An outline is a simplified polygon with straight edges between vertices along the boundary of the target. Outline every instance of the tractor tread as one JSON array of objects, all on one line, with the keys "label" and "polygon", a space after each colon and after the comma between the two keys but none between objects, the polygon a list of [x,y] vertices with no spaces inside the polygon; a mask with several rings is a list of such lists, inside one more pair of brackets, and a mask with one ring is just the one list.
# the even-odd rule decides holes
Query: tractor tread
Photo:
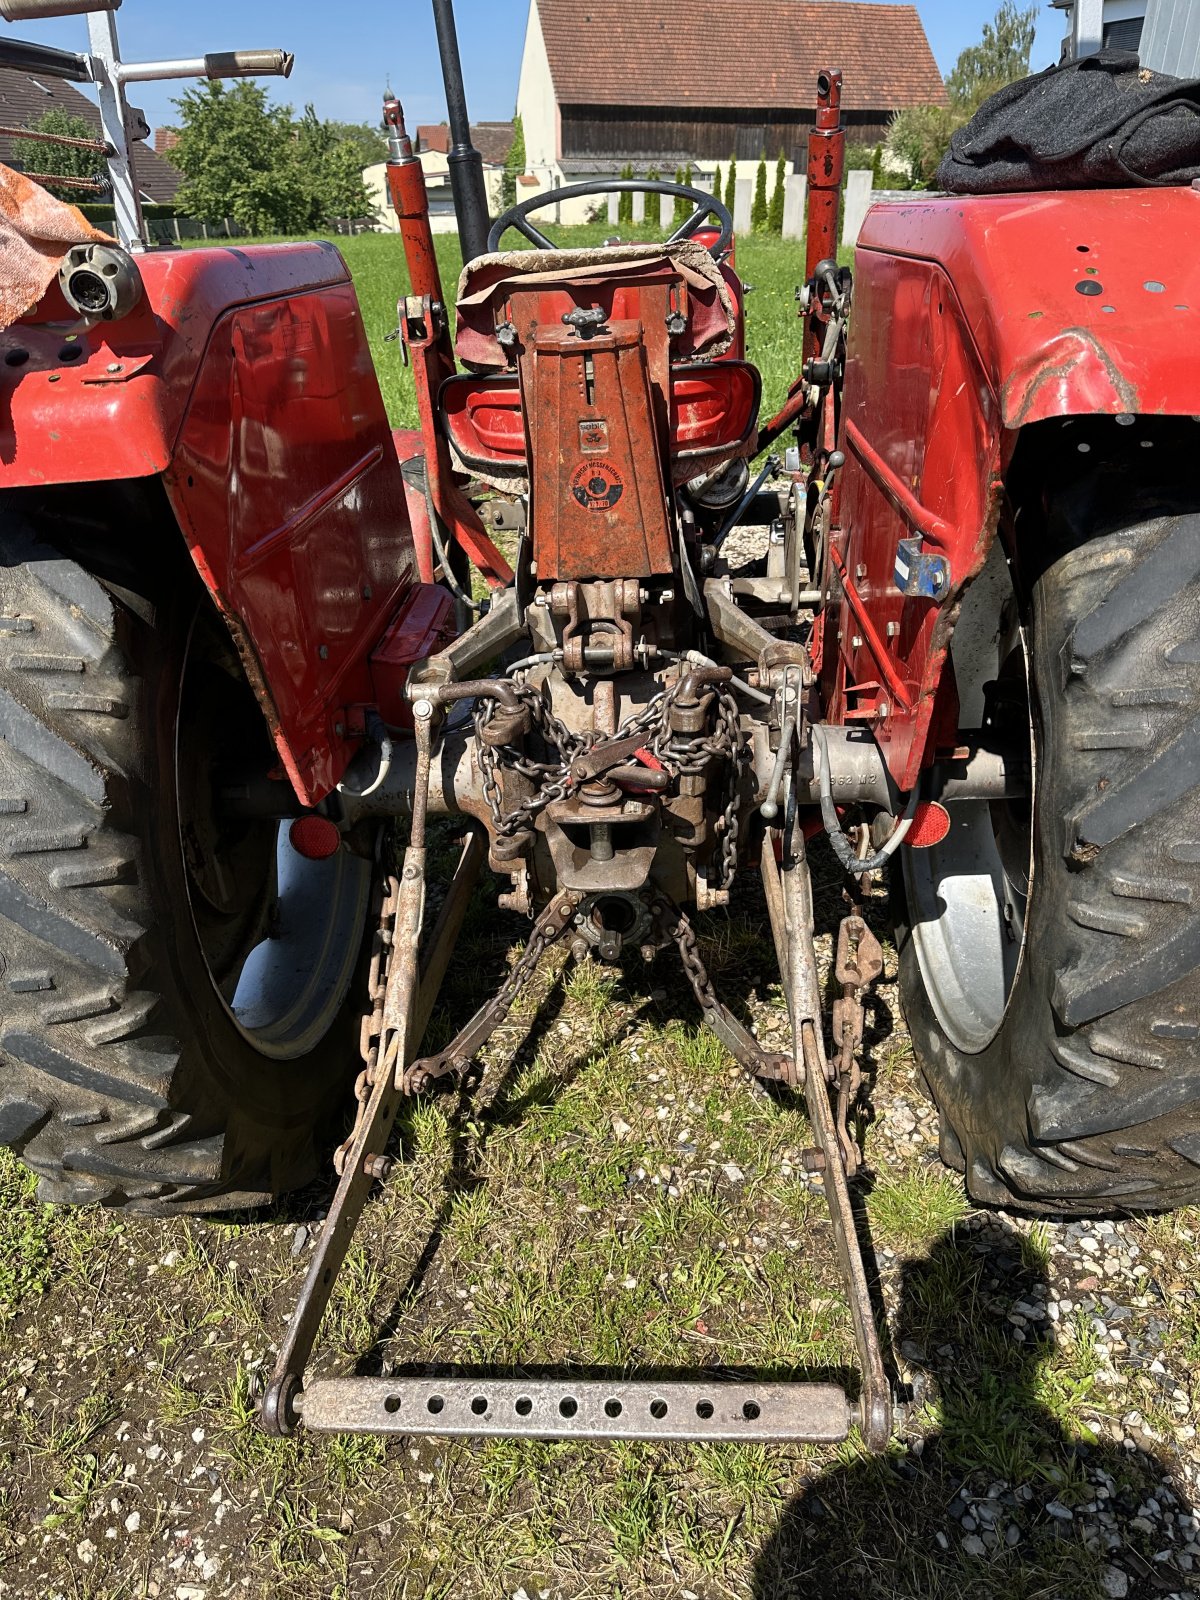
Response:
[{"label": "tractor tread", "polygon": [[[1125,525],[1093,537],[1076,534],[1068,512],[1048,525],[1057,538],[1083,538],[1043,570],[1033,589],[1033,675],[1040,728],[1037,859],[1020,1001],[1014,999],[997,1039],[978,1057],[959,1055],[941,1032],[928,1001],[911,944],[901,950],[904,998],[919,1057],[963,1166],[972,1196],[985,1203],[1080,1212],[1101,1208],[1160,1209],[1200,1199],[1200,788],[1200,642],[1192,638],[1200,597],[1200,513],[1131,513]],[[1169,682],[1154,684],[1169,661]]]},{"label": "tractor tread", "polygon": [[170,918],[177,915],[148,841],[148,819],[157,810],[149,733],[160,654],[180,636],[162,617],[193,582],[183,550],[147,557],[144,574],[130,561],[124,538],[105,559],[123,578],[112,587],[38,535],[36,522],[6,511],[0,522],[0,635],[11,647],[0,653],[0,1017],[0,1143],[14,1148],[38,1175],[40,1197],[60,1203],[113,1205],[160,1212],[262,1203],[280,1188],[309,1181],[344,1077],[337,1059],[325,1068],[324,1111],[305,1126],[305,1111],[274,1089],[246,1110],[215,1073],[222,1051],[191,1018],[192,997],[166,949]]}]

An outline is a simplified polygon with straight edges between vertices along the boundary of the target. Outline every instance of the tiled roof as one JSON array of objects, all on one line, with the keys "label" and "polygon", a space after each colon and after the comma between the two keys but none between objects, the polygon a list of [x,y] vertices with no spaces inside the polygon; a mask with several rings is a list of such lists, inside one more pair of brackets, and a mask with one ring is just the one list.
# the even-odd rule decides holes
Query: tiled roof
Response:
[{"label": "tiled roof", "polygon": [[[480,151],[486,165],[503,165],[513,138],[513,122],[483,122],[470,125],[472,144]],[[450,147],[450,133],[447,123],[417,126],[417,149],[446,154]]]},{"label": "tiled roof", "polygon": [[[58,109],[84,120],[99,134],[102,128],[98,106],[72,85],[64,81],[7,68],[0,68],[0,125],[20,128],[33,126],[50,110]],[[133,156],[134,168],[142,196],[156,203],[173,202],[182,181],[179,171],[143,143],[136,143]],[[0,134],[0,162],[11,164],[14,139]]]},{"label": "tiled roof", "polygon": [[784,109],[815,100],[815,74],[820,67],[841,68],[844,74],[843,105],[855,111],[890,110],[945,101],[944,85],[915,6],[819,0],[691,0],[685,9],[672,10],[657,0],[537,0],[558,104],[733,109]]}]

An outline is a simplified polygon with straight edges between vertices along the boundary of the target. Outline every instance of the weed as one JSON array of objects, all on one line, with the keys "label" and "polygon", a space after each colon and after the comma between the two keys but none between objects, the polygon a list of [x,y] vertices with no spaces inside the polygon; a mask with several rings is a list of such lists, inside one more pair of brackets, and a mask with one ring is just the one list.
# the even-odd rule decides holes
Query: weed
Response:
[{"label": "weed", "polygon": [[6,1149],[0,1149],[0,1323],[13,1316],[27,1299],[41,1295],[50,1283],[53,1267],[53,1212],[36,1205],[35,1199],[36,1177]]},{"label": "weed", "polygon": [[967,1215],[968,1205],[960,1178],[941,1170],[919,1167],[903,1174],[882,1180],[870,1196],[868,1206],[872,1227],[888,1242],[911,1248],[926,1246]]}]

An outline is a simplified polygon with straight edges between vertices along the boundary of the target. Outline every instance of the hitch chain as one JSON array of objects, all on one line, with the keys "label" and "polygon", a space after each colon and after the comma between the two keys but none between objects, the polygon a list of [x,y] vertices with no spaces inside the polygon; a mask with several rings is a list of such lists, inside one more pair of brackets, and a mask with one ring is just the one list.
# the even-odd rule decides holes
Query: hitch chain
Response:
[{"label": "hitch chain", "polygon": [[414,1061],[403,1074],[399,1085],[405,1094],[423,1093],[435,1080],[466,1068],[507,1016],[517,998],[529,984],[543,956],[573,925],[574,915],[583,896],[564,890],[552,899],[536,920],[524,950],[491,1000],[485,1003],[443,1050],[432,1056]]},{"label": "hitch chain", "polygon": [[[530,713],[531,722],[548,748],[557,752],[557,761],[535,761],[509,743],[498,748],[484,740],[483,731],[496,714],[496,703],[489,698],[478,701],[473,718],[485,795],[498,836],[510,838],[531,828],[540,812],[571,794],[579,782],[572,774],[572,764],[582,756],[594,757],[605,748],[639,733],[648,734],[647,748],[671,779],[701,775],[712,760],[725,760],[727,767],[723,808],[716,826],[720,856],[720,886],[730,888],[737,872],[742,772],[749,758],[736,700],[728,689],[715,685],[711,691],[717,702],[716,724],[711,734],[682,740],[670,730],[670,712],[686,676],[682,674],[677,682],[654,697],[643,710],[628,718],[612,736],[573,732],[548,707],[538,691],[522,680],[513,680],[514,693]],[[535,793],[508,812],[504,810],[501,769],[505,769],[534,785]]]},{"label": "hitch chain", "polygon": [[832,1007],[832,1033],[837,1065],[830,1063],[836,1088],[836,1126],[843,1162],[848,1176],[855,1176],[863,1163],[859,1143],[850,1133],[849,1119],[861,1093],[862,1077],[858,1056],[864,1033],[866,990],[883,974],[883,955],[879,942],[859,914],[851,914],[840,923],[836,950],[834,976],[843,991]]},{"label": "hitch chain", "polygon": [[755,1037],[729,1010],[719,998],[701,955],[695,930],[686,914],[663,894],[657,894],[654,906],[660,925],[677,946],[683,967],[707,1024],[726,1045],[741,1067],[754,1078],[797,1085],[798,1081],[792,1053],[765,1051]]},{"label": "hitch chain", "polygon": [[[436,1055],[414,1061],[399,1073],[397,1087],[408,1096],[423,1092],[436,1080],[466,1068],[505,1019],[515,1001],[530,982],[546,950],[558,942],[571,927],[581,896],[564,892],[554,898],[537,919],[522,954],[493,998],[480,1008],[463,1029]],[[353,1129],[333,1156],[335,1170],[340,1177],[367,1115],[367,1108],[376,1079],[383,1028],[383,1013],[399,892],[398,880],[389,876],[370,964],[369,991],[371,1010],[363,1017],[360,1049],[365,1065],[355,1084],[356,1111]]]},{"label": "hitch chain", "polygon": [[371,1009],[363,1016],[360,1035],[360,1053],[364,1066],[355,1083],[356,1114],[353,1127],[348,1137],[334,1152],[333,1163],[336,1173],[341,1177],[348,1156],[363,1123],[374,1083],[384,1028],[384,1007],[400,889],[399,880],[390,874],[385,881],[377,930],[373,941],[368,980],[368,995]]}]

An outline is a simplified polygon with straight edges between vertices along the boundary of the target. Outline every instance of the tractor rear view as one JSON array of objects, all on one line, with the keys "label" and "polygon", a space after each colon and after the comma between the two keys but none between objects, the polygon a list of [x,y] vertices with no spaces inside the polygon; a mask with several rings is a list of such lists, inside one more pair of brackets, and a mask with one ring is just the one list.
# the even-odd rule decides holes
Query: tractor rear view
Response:
[{"label": "tractor rear view", "polygon": [[[0,1135],[38,1171],[46,1198],[180,1211],[253,1203],[308,1181],[353,1105],[335,1196],[261,1410],[267,1429],[619,1437],[888,1442],[893,1410],[852,1210],[863,995],[882,970],[881,948],[857,913],[840,926],[829,985],[816,957],[808,842],[824,833],[852,885],[885,874],[893,888],[901,990],[922,1074],[942,1113],[942,1151],[977,1200],[1057,1213],[1176,1205],[1200,1195],[1200,935],[1191,908],[1200,862],[1199,508],[1189,478],[1200,398],[1189,347],[1200,308],[1200,195],[1189,188],[932,199],[871,212],[852,274],[835,259],[844,150],[838,71],[818,72],[795,384],[777,417],[761,419],[728,211],[689,186],[621,179],[551,191],[490,219],[472,147],[449,0],[435,0],[454,146],[449,156],[465,267],[453,298],[439,277],[422,170],[391,97],[389,180],[409,272],[398,329],[415,382],[421,429],[390,434],[345,265],[326,245],[146,252],[134,202],[121,242],[71,241],[58,276],[0,336],[8,401],[1,536]],[[461,1080],[552,947],[583,963],[677,950],[705,1019],[747,1073],[805,1101],[854,1323],[861,1377],[852,1394],[835,1384],[455,1377],[305,1380],[321,1319],[406,1098]],[[695,919],[723,909],[739,876],[761,881],[792,1026],[788,1051],[764,1050],[705,972]],[[484,864],[531,932],[503,987],[432,1055],[421,1041]],[[561,249],[536,215],[547,206],[631,187],[686,200],[690,217],[662,241]],[[73,68],[105,86],[128,130],[111,7],[92,6],[93,51]],[[426,919],[430,819],[461,818],[461,862]],[[10,0],[13,15],[89,8]]]}]

